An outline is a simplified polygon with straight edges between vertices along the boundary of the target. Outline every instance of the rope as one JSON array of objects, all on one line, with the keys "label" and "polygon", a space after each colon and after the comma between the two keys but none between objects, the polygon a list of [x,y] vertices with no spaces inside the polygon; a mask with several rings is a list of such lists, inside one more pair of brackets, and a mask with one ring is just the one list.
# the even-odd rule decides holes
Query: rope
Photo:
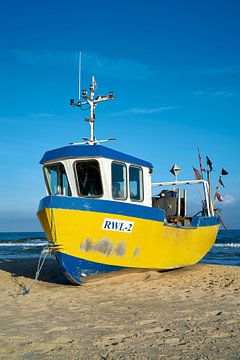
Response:
[{"label": "rope", "polygon": [[22,292],[21,295],[25,296],[26,294],[27,296],[34,285],[35,283],[38,279],[43,266],[47,256],[51,254],[51,249],[47,248],[44,248],[41,253],[39,258],[36,272],[35,277],[32,283],[29,287],[25,287]]},{"label": "rope", "polygon": [[15,281],[18,286],[22,289],[22,291],[16,294],[11,295],[11,296],[16,297],[22,295],[24,296],[29,294],[36,281],[38,280],[39,276],[47,256],[51,254],[51,249],[49,248],[44,248],[41,253],[39,258],[36,272],[35,277],[30,285],[30,286],[27,287],[23,284],[18,283],[18,282],[16,279]]},{"label": "rope", "polygon": [[38,280],[40,273],[40,272],[42,269],[44,263],[46,259],[46,256],[51,253],[51,250],[47,248],[45,249],[43,249],[39,258],[37,269],[35,276],[35,279],[33,280]]},{"label": "rope", "polygon": [[[35,277],[32,283],[29,287],[24,287],[24,288],[21,294],[24,295],[30,294],[29,293],[30,291],[33,286],[38,279],[43,266],[46,259],[47,255],[50,255],[52,251],[52,250],[49,246],[45,248],[44,248],[41,253],[39,259],[36,272]],[[55,219],[54,215],[53,208],[51,208],[51,220],[52,226],[54,233],[54,238],[53,240],[55,244],[56,238],[56,226]]]},{"label": "rope", "polygon": [[[39,276],[45,262],[47,255],[51,255],[53,248],[52,249],[49,245],[42,250],[38,261],[37,268],[35,275],[35,277],[30,285],[27,287],[23,284],[19,284],[15,279],[15,281],[22,290],[20,293],[15,294],[11,295],[14,297],[22,295],[24,296],[29,294],[36,281],[38,280]],[[55,243],[57,237],[56,230],[56,226],[54,214],[52,207],[51,210],[51,219],[52,227],[54,235],[53,243]]]}]

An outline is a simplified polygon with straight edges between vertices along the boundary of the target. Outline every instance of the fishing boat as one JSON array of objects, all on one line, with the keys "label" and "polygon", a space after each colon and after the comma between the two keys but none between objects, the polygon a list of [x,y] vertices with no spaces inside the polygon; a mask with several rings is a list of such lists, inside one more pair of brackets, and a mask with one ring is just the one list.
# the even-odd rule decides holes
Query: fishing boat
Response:
[{"label": "fishing boat", "polygon": [[[47,196],[41,200],[37,214],[47,238],[62,271],[73,284],[82,284],[87,276],[92,276],[97,273],[115,271],[126,268],[163,270],[183,267],[197,263],[202,259],[214,244],[220,223],[214,212],[210,192],[209,181],[199,179],[180,181],[176,178],[180,168],[176,165],[170,170],[175,176],[174,181],[152,183],[153,165],[147,161],[107,147],[101,144],[115,139],[99,140],[95,136],[95,109],[98,103],[116,98],[111,91],[107,96],[95,96],[96,83],[93,76],[89,91],[82,90],[83,101],[70,99],[70,105],[79,107],[90,106],[90,116],[87,120],[90,125],[90,136],[81,143],[72,143],[67,146],[47,151],[41,160],[46,187]],[[201,187],[204,198],[199,204],[199,213],[193,216],[189,215],[187,209],[187,188],[193,186]],[[153,197],[153,188],[159,191]]]}]

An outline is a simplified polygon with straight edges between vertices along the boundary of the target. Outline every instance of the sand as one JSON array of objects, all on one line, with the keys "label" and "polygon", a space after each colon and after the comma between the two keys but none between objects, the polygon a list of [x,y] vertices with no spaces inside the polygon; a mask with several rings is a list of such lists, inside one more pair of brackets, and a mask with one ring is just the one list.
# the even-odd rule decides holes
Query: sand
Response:
[{"label": "sand", "polygon": [[0,359],[204,359],[240,359],[240,342],[239,338],[240,328],[240,267],[215,266],[211,265],[199,265],[167,272],[148,271],[124,273],[105,278],[98,278],[82,286],[73,286],[66,281],[58,269],[56,261],[49,259],[45,264],[39,279],[33,286],[27,295],[23,295],[26,288],[32,284],[37,260],[8,262],[0,262]]}]

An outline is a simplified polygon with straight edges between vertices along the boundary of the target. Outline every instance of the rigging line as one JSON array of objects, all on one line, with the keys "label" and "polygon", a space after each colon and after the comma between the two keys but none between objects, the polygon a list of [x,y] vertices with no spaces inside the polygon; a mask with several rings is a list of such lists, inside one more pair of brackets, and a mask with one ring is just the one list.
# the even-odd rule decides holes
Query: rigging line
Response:
[{"label": "rigging line", "polygon": [[[198,158],[200,169],[201,174],[202,178],[203,180],[204,178],[202,164],[202,160],[199,148],[198,149]],[[197,189],[198,187],[198,191],[202,204],[203,208],[204,206],[203,196],[201,191],[198,185]],[[196,179],[196,176],[195,177]]]},{"label": "rigging line", "polygon": [[202,202],[202,208],[204,208],[204,204],[205,206],[202,193],[200,187],[199,189],[199,185],[198,183],[197,187],[201,202]]},{"label": "rigging line", "polygon": [[219,212],[220,212],[219,209],[215,209],[214,211],[217,218],[218,218],[225,230],[227,230],[227,228],[225,224],[221,218]]},{"label": "rigging line", "polygon": [[221,178],[221,177],[220,175],[218,182],[214,196],[214,197],[212,201],[213,203],[213,207],[214,205],[214,204],[216,200],[216,193],[219,192],[221,184],[220,182]]}]

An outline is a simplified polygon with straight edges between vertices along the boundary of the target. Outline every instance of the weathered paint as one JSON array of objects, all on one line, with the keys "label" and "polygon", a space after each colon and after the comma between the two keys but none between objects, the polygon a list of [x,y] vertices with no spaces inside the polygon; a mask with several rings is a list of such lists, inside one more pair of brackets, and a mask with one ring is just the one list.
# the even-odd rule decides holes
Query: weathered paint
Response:
[{"label": "weathered paint", "polygon": [[138,249],[137,247],[134,251],[133,256],[134,257],[139,255],[140,251],[139,247]]},{"label": "weathered paint", "polygon": [[119,243],[118,243],[114,251],[115,254],[120,257],[124,256],[126,252],[126,246],[125,242],[121,242]]},{"label": "weathered paint", "polygon": [[88,238],[80,244],[80,249],[86,252],[98,252],[107,256],[109,256],[114,250],[114,253],[118,256],[122,256],[125,254],[126,250],[126,244],[123,242],[118,243],[114,249],[114,246],[108,238],[99,239],[95,244],[92,239]]},{"label": "weathered paint", "polygon": [[166,226],[164,222],[116,214],[114,214],[114,218],[120,220],[134,221],[135,224],[132,233],[108,232],[108,236],[106,239],[106,231],[102,230],[102,224],[105,217],[112,217],[108,213],[67,209],[54,209],[46,208],[40,210],[38,214],[43,227],[49,240],[53,240],[58,247],[60,252],[77,258],[98,263],[115,266],[143,268],[157,268],[161,269],[179,267],[189,265],[198,262],[209,250],[215,241],[219,225],[213,222],[213,225],[200,226],[195,228],[183,228],[172,226]]}]

